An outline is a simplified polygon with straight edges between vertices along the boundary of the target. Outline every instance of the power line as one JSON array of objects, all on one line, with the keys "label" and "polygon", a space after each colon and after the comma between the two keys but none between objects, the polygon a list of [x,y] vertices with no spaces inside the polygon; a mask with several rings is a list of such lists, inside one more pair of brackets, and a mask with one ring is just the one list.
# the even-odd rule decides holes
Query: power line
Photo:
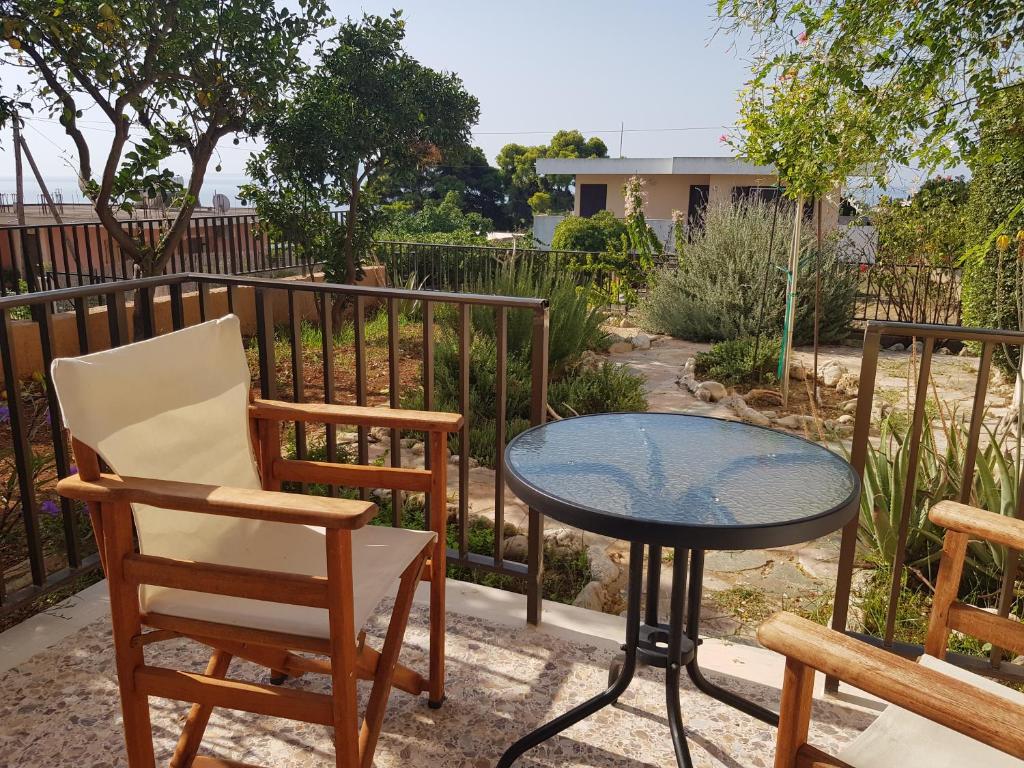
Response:
[{"label": "power line", "polygon": [[[660,127],[652,128],[579,129],[582,134],[619,134],[620,132],[631,133],[676,132],[721,130],[731,128],[732,126],[719,125],[715,126]],[[477,136],[482,135],[552,135],[564,129],[556,130],[489,131],[472,131],[473,135]]]}]

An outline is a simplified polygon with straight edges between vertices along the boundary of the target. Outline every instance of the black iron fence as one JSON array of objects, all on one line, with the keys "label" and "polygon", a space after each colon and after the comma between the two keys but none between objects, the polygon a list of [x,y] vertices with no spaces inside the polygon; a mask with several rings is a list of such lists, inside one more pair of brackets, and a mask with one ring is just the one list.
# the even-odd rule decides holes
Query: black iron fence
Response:
[{"label": "black iron fence", "polygon": [[889,263],[883,262],[851,265],[859,271],[858,294],[853,322],[884,321],[949,325],[958,325],[961,317],[961,270],[957,268],[913,263]]},{"label": "black iron fence", "polygon": [[[0,295],[58,289],[137,277],[132,259],[125,254],[106,228],[98,222],[0,227],[0,264],[2,268]],[[295,270],[305,267],[292,243],[271,242],[259,230],[257,217],[252,214],[195,216],[164,270],[165,274],[196,272],[211,274],[266,274],[281,270]],[[126,220],[123,225],[129,236],[141,242],[156,244],[169,225],[166,219]]]},{"label": "black iron fence", "polygon": [[[255,382],[264,397],[300,401],[311,398],[362,405],[383,403],[397,408],[415,386],[418,405],[427,410],[439,409],[435,371],[436,310],[443,313],[457,348],[458,407],[466,419],[458,438],[456,542],[449,555],[449,564],[524,580],[530,621],[540,621],[543,521],[537,512],[529,512],[527,563],[503,559],[504,479],[500,461],[496,469],[493,507],[495,546],[490,554],[469,551],[469,434],[478,420],[494,420],[497,456],[504,450],[508,380],[508,327],[513,312],[530,315],[530,421],[536,425],[546,418],[549,319],[547,300],[354,286],[182,272],[176,275],[110,282],[0,298],[0,352],[6,397],[0,418],[0,617],[99,568],[87,516],[52,490],[56,480],[74,471],[50,378],[50,361],[59,356],[83,354],[128,343],[136,326],[146,338],[232,312],[238,314],[249,337]],[[469,404],[473,311],[493,312],[496,341],[494,413],[474,413]],[[371,437],[386,441],[390,466],[403,465],[402,434],[396,430],[375,437],[362,427],[355,431],[354,460],[369,463]],[[368,360],[367,324],[386,325],[386,349]],[[294,424],[295,454],[300,460],[315,450],[303,424]],[[413,330],[413,340],[400,326],[400,311],[414,304],[421,332]],[[338,426],[327,426],[322,447],[329,461],[338,457]],[[402,520],[402,494],[387,491],[395,522]],[[308,344],[317,348],[312,366],[303,351]],[[336,361],[338,351],[346,355],[351,364]],[[334,323],[344,317],[346,334]],[[32,321],[15,319],[29,313]]]}]

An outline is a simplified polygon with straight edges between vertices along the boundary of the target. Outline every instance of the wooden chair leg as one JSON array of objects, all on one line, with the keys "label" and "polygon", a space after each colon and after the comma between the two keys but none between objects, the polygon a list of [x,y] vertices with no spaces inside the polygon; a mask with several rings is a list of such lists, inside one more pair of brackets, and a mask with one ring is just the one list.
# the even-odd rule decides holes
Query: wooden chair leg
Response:
[{"label": "wooden chair leg", "polygon": [[342,529],[327,529],[326,534],[326,559],[328,583],[328,610],[332,653],[331,657],[332,699],[334,726],[334,738],[337,768],[359,768],[358,738],[359,734],[356,683],[356,650],[353,614],[353,584],[351,531]]},{"label": "wooden chair leg", "polygon": [[136,690],[135,671],[144,664],[144,652],[142,644],[133,644],[133,638],[142,634],[138,589],[124,580],[121,563],[133,550],[131,509],[127,504],[101,504],[106,556],[108,568],[107,577],[111,603],[111,614],[116,666],[123,718],[129,768],[155,768],[155,763],[148,697]]},{"label": "wooden chair leg", "polygon": [[[186,718],[185,724],[170,763],[170,768],[190,768],[199,748],[210,718],[213,707],[207,705],[193,704]],[[217,678],[225,678],[232,659],[231,655],[217,648],[211,655],[205,674]]]},{"label": "wooden chair leg", "polygon": [[429,668],[429,683],[428,704],[433,708],[440,708],[445,698],[445,644],[446,622],[445,592],[447,543],[446,539],[447,521],[447,461],[448,453],[447,434],[433,431],[430,435],[430,454],[432,458],[431,501],[430,517],[432,530],[438,535],[431,558]]},{"label": "wooden chair leg", "polygon": [[780,710],[780,721],[777,734],[775,768],[798,768],[798,752],[807,742],[811,712],[814,678],[815,673],[814,669],[793,659],[787,659],[784,674]]},{"label": "wooden chair leg", "polygon": [[410,564],[402,575],[385,640],[378,663],[359,738],[360,761],[362,768],[372,768],[374,752],[382,725],[395,669],[398,661],[406,630],[415,592],[427,553],[425,551]]}]

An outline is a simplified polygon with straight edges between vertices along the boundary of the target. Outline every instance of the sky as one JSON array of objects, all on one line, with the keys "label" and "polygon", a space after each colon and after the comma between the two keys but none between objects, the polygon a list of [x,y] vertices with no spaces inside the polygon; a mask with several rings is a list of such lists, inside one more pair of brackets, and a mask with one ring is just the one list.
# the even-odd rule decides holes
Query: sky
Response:
[{"label": "sky", "polygon": [[[408,0],[400,5],[407,22],[406,50],[427,66],[457,73],[480,102],[480,120],[474,131],[474,141],[492,161],[505,143],[537,144],[547,142],[556,130],[576,128],[605,140],[610,155],[618,157],[621,125],[622,155],[632,157],[728,155],[719,138],[737,118],[737,94],[748,75],[746,43],[737,43],[725,33],[718,33],[712,0],[589,0],[520,0],[514,3],[487,0]],[[43,175],[69,199],[74,196],[73,147],[58,124],[45,119],[28,117],[25,136]],[[236,147],[226,138],[211,166],[201,200],[205,205],[215,190],[231,192],[244,174],[245,161],[258,142],[244,142]],[[399,0],[388,2],[330,3],[335,17],[389,13]],[[94,155],[104,151],[111,133],[94,109],[82,118]],[[0,193],[13,191],[14,162],[8,139],[0,153]],[[6,92],[22,73],[0,65],[0,79]],[[175,173],[186,174],[189,166],[183,155],[166,162]],[[31,200],[36,185],[28,183],[26,193]]]}]

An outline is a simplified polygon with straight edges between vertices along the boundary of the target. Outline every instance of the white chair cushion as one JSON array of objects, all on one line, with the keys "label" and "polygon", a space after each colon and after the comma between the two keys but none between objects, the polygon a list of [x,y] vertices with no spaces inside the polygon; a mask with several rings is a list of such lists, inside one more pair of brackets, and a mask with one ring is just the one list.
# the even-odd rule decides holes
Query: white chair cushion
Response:
[{"label": "white chair cushion", "polygon": [[[141,603],[144,611],[258,629],[324,638],[329,638],[328,615],[326,609],[312,608],[145,585],[141,589]],[[368,526],[353,532],[354,626],[358,632],[407,566],[435,537],[435,533],[378,526]],[[304,531],[301,542],[289,541],[288,557],[303,557],[309,567],[305,569],[321,575],[326,574],[324,532],[322,528],[296,526]],[[266,541],[266,550],[259,566],[267,570],[282,570],[275,561],[276,542]]]},{"label": "white chair cushion", "polygon": [[[981,768],[1024,768],[1024,761],[1007,754],[899,707],[890,705],[873,723],[841,752],[838,757],[856,768]],[[919,658],[920,665],[966,682],[979,689],[994,693],[1024,708],[1024,694],[931,656],[924,655]],[[926,696],[928,691],[919,691],[919,695]]]},{"label": "white chair cushion", "polygon": [[[237,316],[229,316],[129,345],[76,358],[60,358],[52,363],[53,380],[66,426],[76,438],[96,451],[113,471],[121,475],[257,489],[261,487],[249,433],[248,398],[250,375]],[[162,509],[136,504],[133,508],[141,552],[150,555],[307,575],[325,575],[325,549],[323,529]],[[326,612],[319,610],[146,586],[140,595],[145,610],[302,634],[327,636]],[[397,577],[434,533],[368,527],[354,536],[355,625],[358,629]]]}]

